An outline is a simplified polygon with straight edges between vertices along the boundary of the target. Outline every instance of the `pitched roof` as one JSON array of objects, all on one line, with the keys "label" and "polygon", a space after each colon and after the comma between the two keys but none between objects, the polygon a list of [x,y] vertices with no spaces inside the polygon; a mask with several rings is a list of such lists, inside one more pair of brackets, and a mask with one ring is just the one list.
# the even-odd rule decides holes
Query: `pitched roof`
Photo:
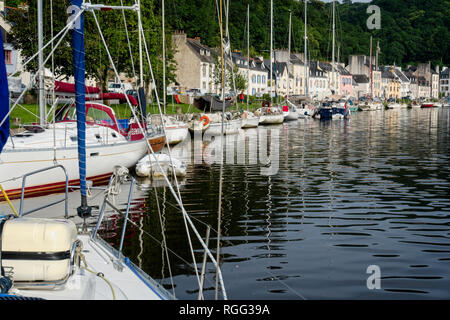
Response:
[{"label": "pitched roof", "polygon": [[369,79],[366,75],[360,74],[358,75],[352,75],[354,81],[359,84],[362,83],[369,83]]},{"label": "pitched roof", "polygon": [[294,64],[304,65],[304,63],[299,57],[294,54],[291,54],[290,57],[290,61],[293,65]]},{"label": "pitched roof", "polygon": [[309,61],[310,76],[313,77],[321,77],[325,78],[326,76],[322,74],[325,72],[322,68],[319,62],[315,61]]},{"label": "pitched roof", "polygon": [[267,72],[266,68],[264,67],[263,62],[258,59],[250,58],[249,65],[248,67],[247,63],[247,59],[249,58],[243,56],[241,52],[233,52],[232,55],[232,59],[234,64],[241,68],[245,69],[249,68],[251,70],[263,72]]},{"label": "pitched roof", "polygon": [[408,82],[410,81],[406,75],[400,70],[399,69],[395,69],[394,71],[396,76],[403,82]]},{"label": "pitched roof", "polygon": [[337,67],[338,72],[342,75],[351,75],[349,71],[344,67],[343,66],[338,64]]},{"label": "pitched roof", "polygon": [[382,78],[395,79],[395,77],[393,73],[386,69],[383,69],[381,72],[381,76]]},{"label": "pitched roof", "polygon": [[214,59],[215,52],[210,48],[206,46],[201,44],[199,40],[189,39],[187,39],[187,44],[196,55],[202,62],[205,62],[214,64],[215,62],[215,57]]}]

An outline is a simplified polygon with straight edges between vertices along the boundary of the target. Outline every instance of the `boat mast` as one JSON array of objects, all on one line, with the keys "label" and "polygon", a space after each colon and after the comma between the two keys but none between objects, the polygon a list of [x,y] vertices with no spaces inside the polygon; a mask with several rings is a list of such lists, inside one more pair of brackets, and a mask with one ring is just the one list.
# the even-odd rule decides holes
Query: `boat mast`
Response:
[{"label": "boat mast", "polygon": [[332,14],[333,18],[332,27],[332,87],[334,90],[335,91],[334,94],[336,94],[335,83],[335,1],[333,1],[332,6],[333,13]]},{"label": "boat mast", "polygon": [[43,5],[42,0],[37,0],[37,11],[38,17],[37,15],[38,31],[38,61],[39,67],[38,71],[39,93],[39,122],[41,126],[45,124],[46,116],[45,104],[44,87],[44,75],[43,56],[43,52],[42,47],[43,49]]},{"label": "boat mast", "polygon": [[248,57],[247,70],[247,82],[248,80],[247,89],[247,110],[248,112],[249,104],[250,86],[250,61],[249,42],[249,34],[250,36],[249,29],[249,3],[247,6],[247,53]]},{"label": "boat mast", "polygon": [[[143,74],[143,64],[142,41],[142,37],[141,32],[138,32],[138,36],[139,56],[140,84],[139,86],[142,88],[144,87]],[[141,14],[140,10],[141,8],[140,4],[140,0],[137,0],[138,7],[139,9],[137,13],[138,15],[138,28],[140,28],[142,24],[141,23]],[[147,115],[143,115],[144,117]]]},{"label": "boat mast", "polygon": [[[76,93],[75,100],[77,119],[78,156],[80,185],[81,203],[80,207],[77,208],[77,212],[80,217],[85,219],[91,215],[91,207],[87,206],[86,183],[86,153],[85,142],[86,122],[85,99],[85,55],[84,32],[84,13],[81,14],[76,22],[73,26],[72,39],[72,49],[74,69],[75,89]],[[81,10],[83,0],[70,0],[72,6],[76,6]]]},{"label": "boat mast", "polygon": [[272,106],[273,100],[273,0],[271,0],[270,5],[270,77],[271,81],[270,88],[271,106]]},{"label": "boat mast", "polygon": [[165,43],[165,9],[164,0],[162,0],[162,39],[163,45],[162,43],[163,48],[162,52],[163,58],[163,100],[164,114],[166,114],[166,57],[165,50],[166,52]]},{"label": "boat mast", "polygon": [[372,35],[370,38],[370,94],[372,100],[373,98],[373,79],[372,56]]},{"label": "boat mast", "polygon": [[305,82],[305,94],[307,98],[309,96],[308,87],[309,84],[308,69],[307,47],[307,0],[304,0],[305,4],[305,13],[304,11],[305,16],[304,23],[305,23],[304,32],[304,58],[305,66],[304,64]]},{"label": "boat mast", "polygon": [[[292,16],[292,12],[293,11],[289,10],[289,22],[288,41],[288,61],[287,59],[288,71],[289,71],[290,63],[291,45],[291,32]],[[289,72],[288,73],[288,82],[287,99],[288,101],[290,90],[290,85],[289,76]]]}]

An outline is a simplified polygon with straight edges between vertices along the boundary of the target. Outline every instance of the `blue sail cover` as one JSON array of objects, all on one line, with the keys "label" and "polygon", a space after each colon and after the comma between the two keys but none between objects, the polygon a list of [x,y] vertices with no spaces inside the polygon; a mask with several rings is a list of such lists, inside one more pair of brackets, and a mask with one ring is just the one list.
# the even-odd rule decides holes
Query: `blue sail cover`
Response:
[{"label": "blue sail cover", "polygon": [[9,94],[7,77],[6,70],[6,66],[5,62],[3,40],[1,32],[0,33],[0,123],[4,122],[3,123],[0,128],[0,152],[1,152],[9,136],[9,117],[5,119],[5,118],[9,111]]},{"label": "blue sail cover", "polygon": [[[85,95],[85,56],[84,33],[84,14],[83,12],[74,23],[72,30],[72,46],[75,86],[75,100],[77,119],[78,154],[80,185],[81,201],[81,205],[78,209],[78,214],[83,217],[89,215],[89,209],[87,205],[86,190],[86,149],[85,144],[86,122]],[[77,14],[81,8],[83,0],[71,0],[73,15]]]}]

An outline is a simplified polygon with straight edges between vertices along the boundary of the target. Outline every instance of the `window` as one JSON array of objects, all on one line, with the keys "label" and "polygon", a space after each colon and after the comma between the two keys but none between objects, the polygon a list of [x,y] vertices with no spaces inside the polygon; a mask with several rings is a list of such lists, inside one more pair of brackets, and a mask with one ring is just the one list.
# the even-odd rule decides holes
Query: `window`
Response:
[{"label": "window", "polygon": [[12,54],[11,50],[4,50],[5,62],[7,64],[12,64]]},{"label": "window", "polygon": [[262,84],[265,84],[266,80],[266,78],[264,74],[262,77]]},{"label": "window", "polygon": [[254,74],[252,77],[252,83],[255,83],[256,81],[256,77]]},{"label": "window", "polygon": [[261,83],[261,77],[259,74],[257,77],[257,82],[258,84]]}]

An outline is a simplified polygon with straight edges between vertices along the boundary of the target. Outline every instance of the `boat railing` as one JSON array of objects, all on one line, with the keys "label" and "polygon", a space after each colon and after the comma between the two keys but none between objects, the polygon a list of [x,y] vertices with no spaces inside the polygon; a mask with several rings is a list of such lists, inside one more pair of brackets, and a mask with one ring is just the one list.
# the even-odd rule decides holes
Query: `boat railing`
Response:
[{"label": "boat railing", "polygon": [[[116,260],[112,261],[114,269],[121,271],[123,270],[124,264],[150,288],[160,297],[173,299],[173,296],[159,284],[157,283],[147,275],[127,258],[122,253],[131,204],[135,179],[128,171],[125,167],[116,166],[111,176],[105,192],[104,199],[99,212],[97,222],[90,236],[92,241],[98,241],[109,248]],[[124,217],[124,221],[118,250],[114,248],[100,237],[98,235],[98,231],[103,219],[107,205],[120,215]],[[109,199],[110,195],[114,195],[118,194],[119,186],[126,181],[130,181],[128,199],[125,212],[119,208]]]},{"label": "boat railing", "polygon": [[[54,166],[48,167],[33,171],[23,175],[22,182],[21,196],[19,212],[19,217],[21,217],[48,207],[53,206],[62,202],[64,202],[65,212],[64,218],[68,218],[68,195],[69,181],[66,169],[61,164],[55,164]],[[24,212],[24,202],[25,190],[27,178],[33,175],[47,171],[53,170],[59,168],[64,172],[65,178],[65,193],[63,198],[54,201],[43,205],[39,207],[28,210]]]}]

